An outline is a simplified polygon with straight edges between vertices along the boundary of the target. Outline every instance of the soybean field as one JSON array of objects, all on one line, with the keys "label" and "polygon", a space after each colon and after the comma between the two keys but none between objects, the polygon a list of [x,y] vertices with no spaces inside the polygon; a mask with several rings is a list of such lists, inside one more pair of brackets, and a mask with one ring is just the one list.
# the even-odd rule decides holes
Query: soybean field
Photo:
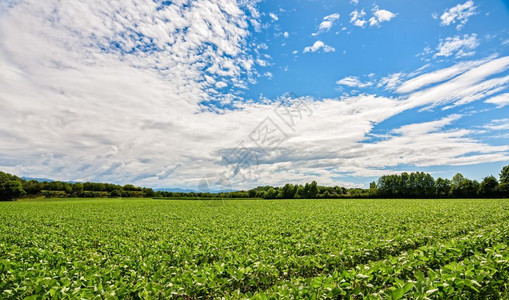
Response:
[{"label": "soybean field", "polygon": [[323,299],[368,298],[378,299],[509,298],[509,199],[412,199],[215,200],[108,199],[48,199],[0,203],[0,299],[77,299],[81,298],[114,299],[248,299]]}]

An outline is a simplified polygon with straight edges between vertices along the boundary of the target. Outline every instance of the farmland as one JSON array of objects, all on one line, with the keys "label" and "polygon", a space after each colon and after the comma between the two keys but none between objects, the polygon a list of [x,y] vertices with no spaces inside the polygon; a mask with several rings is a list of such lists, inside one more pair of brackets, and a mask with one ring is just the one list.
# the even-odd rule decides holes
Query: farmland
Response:
[{"label": "farmland", "polygon": [[359,296],[378,298],[409,298],[482,297],[503,298],[509,296],[509,199],[430,199],[422,200],[410,199],[214,200],[96,199],[48,199],[34,201],[0,202],[0,298],[10,299],[71,298],[168,298],[341,298]]}]

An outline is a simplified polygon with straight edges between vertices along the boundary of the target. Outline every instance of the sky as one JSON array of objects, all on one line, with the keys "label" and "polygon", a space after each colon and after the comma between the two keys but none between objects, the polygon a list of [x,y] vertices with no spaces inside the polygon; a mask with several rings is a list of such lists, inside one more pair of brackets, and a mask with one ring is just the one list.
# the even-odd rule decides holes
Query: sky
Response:
[{"label": "sky", "polygon": [[488,175],[497,175],[509,161],[509,1],[465,1],[439,0],[421,1],[384,0],[320,1],[196,0],[192,1],[134,0],[110,1],[0,0],[0,170],[20,176],[70,181],[93,181],[161,188],[212,189],[246,189],[262,185],[301,184],[315,180],[321,185],[331,185],[366,187],[380,175],[416,171],[428,172],[435,177],[451,178],[457,172],[477,181]]}]

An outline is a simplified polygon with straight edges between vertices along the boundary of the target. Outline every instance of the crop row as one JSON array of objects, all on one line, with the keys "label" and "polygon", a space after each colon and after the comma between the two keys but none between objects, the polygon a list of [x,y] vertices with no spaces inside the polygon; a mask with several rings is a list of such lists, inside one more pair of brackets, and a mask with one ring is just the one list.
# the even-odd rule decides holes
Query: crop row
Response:
[{"label": "crop row", "polygon": [[318,276],[310,278],[295,278],[286,282],[281,282],[268,290],[255,295],[247,294],[235,296],[259,299],[268,299],[289,298],[296,299],[349,298],[356,297],[377,299],[381,298],[398,299],[405,297],[413,299],[422,299],[435,298],[439,299],[492,298],[500,298],[508,296],[509,268],[509,223],[500,223],[494,228],[483,229],[469,235],[432,246],[425,246],[404,253],[347,270],[339,271],[329,275]]},{"label": "crop row", "polygon": [[273,295],[273,289],[281,285],[300,286],[313,278],[324,278],[364,264],[368,265],[424,247],[429,247],[507,222],[509,215],[507,200],[355,200],[225,201],[216,207],[195,201],[133,200],[102,199],[98,200],[64,200],[39,202],[1,203],[5,209],[0,212],[0,298],[19,298],[36,295],[77,298],[94,296],[127,298],[150,297],[241,297],[264,292]]}]

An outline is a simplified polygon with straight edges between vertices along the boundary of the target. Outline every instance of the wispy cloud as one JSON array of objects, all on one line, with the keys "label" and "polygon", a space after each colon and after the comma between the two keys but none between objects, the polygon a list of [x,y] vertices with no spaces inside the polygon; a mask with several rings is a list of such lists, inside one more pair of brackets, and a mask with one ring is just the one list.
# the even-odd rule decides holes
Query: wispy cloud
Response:
[{"label": "wispy cloud", "polygon": [[495,57],[489,57],[491,58],[474,61],[461,62],[450,67],[449,67],[424,74],[410,79],[406,81],[397,88],[396,92],[401,93],[406,93],[414,91],[433,84],[445,81],[465,72],[484,63],[485,63],[494,58]]},{"label": "wispy cloud", "polygon": [[498,108],[501,108],[509,105],[509,93],[504,93],[499,95],[498,95],[486,100],[485,102],[497,105]]},{"label": "wispy cloud", "polygon": [[475,50],[479,45],[479,41],[476,34],[466,34],[462,36],[447,37],[443,40],[440,40],[440,42],[436,49],[437,51],[434,55],[434,57],[445,57],[454,56],[458,58],[475,55]]},{"label": "wispy cloud", "polygon": [[349,76],[347,77],[346,77],[337,81],[336,84],[351,87],[363,88],[366,87],[373,85],[373,83],[371,82],[361,82],[358,77],[354,76]]},{"label": "wispy cloud", "polygon": [[[8,63],[9,68],[0,68],[0,83],[2,104],[0,128],[12,128],[7,132],[0,132],[3,142],[0,149],[8,159],[0,160],[2,169],[28,175],[45,175],[60,179],[92,179],[119,182],[128,182],[136,179],[136,184],[164,186],[169,185],[195,187],[201,178],[221,172],[232,175],[230,165],[221,163],[221,154],[236,148],[263,119],[273,114],[276,103],[241,103],[236,110],[227,110],[220,114],[206,111],[196,113],[196,106],[176,97],[167,97],[171,91],[163,79],[149,72],[120,65],[114,70],[96,66],[91,67],[81,66],[78,73],[73,70],[52,71],[30,67],[30,73],[39,70],[38,85],[32,85],[18,68]],[[469,130],[455,129],[453,125],[460,116],[454,115],[423,123],[408,124],[392,130],[385,139],[375,142],[365,142],[366,138],[376,125],[383,121],[412,109],[432,105],[448,105],[460,103],[465,99],[480,99],[480,94],[488,94],[508,80],[498,75],[509,67],[509,57],[503,57],[486,61],[451,79],[445,79],[437,85],[398,99],[369,95],[331,99],[298,98],[314,112],[312,117],[296,124],[294,132],[287,129],[289,138],[280,148],[266,156],[261,156],[258,164],[246,168],[245,175],[250,185],[301,182],[317,179],[324,184],[335,184],[331,178],[343,174],[354,176],[378,176],[388,172],[387,168],[403,165],[423,166],[476,164],[482,162],[505,161],[509,158],[509,146],[491,146],[471,138]],[[44,87],[56,77],[61,84],[49,89]],[[239,188],[240,182],[232,182],[233,186]],[[17,122],[23,126],[8,127]],[[359,83],[355,78],[346,82]],[[302,151],[302,146],[314,151]],[[51,76],[48,82],[41,79]],[[64,142],[54,143],[55,138]]]},{"label": "wispy cloud", "polygon": [[458,23],[456,27],[459,31],[468,21],[470,17],[477,14],[477,7],[475,6],[473,1],[468,1],[464,3],[457,5],[444,11],[440,18],[442,26],[446,26]]},{"label": "wispy cloud", "polygon": [[402,82],[407,74],[405,74],[401,72],[397,72],[399,73],[394,73],[386,76],[382,78],[379,82],[377,86],[380,87],[384,87],[389,90],[393,90],[397,88]]},{"label": "wispy cloud", "polygon": [[497,131],[500,130],[509,130],[509,118],[504,118],[502,119],[498,119],[492,120],[487,124],[482,127],[489,130]]},{"label": "wispy cloud", "polygon": [[[478,100],[502,106],[508,102],[500,93],[507,91],[509,60],[507,56],[460,63],[414,77],[398,72],[376,81],[374,77],[344,77],[337,84],[373,92],[376,83],[397,91],[395,96],[384,90],[379,92],[388,96],[366,93],[335,98],[299,97],[288,107],[299,110],[299,103],[305,104],[314,114],[290,128],[273,113],[279,106],[276,98],[250,102],[239,97],[238,90],[244,88],[250,77],[272,76],[271,70],[259,72],[260,64],[271,66],[262,52],[268,45],[254,45],[247,40],[261,18],[251,1],[246,1],[244,6],[222,1],[198,0],[183,4],[176,2],[168,6],[152,2],[127,1],[111,2],[107,7],[97,0],[79,3],[51,0],[43,1],[27,0],[8,10],[0,20],[0,169],[22,175],[67,180],[92,180],[153,186],[174,186],[195,188],[202,178],[222,174],[230,176],[239,170],[223,159],[225,155],[238,148],[240,142],[257,153],[261,152],[247,137],[268,116],[286,132],[288,139],[277,149],[259,157],[259,163],[245,168],[241,178],[231,182],[234,188],[243,188],[244,179],[250,186],[317,180],[322,184],[339,184],[334,178],[344,175],[359,176],[377,176],[390,172],[390,168],[402,165],[420,166],[474,164],[509,160],[509,150],[507,145],[490,145],[474,138],[469,130],[455,127],[459,119],[456,114],[388,129],[384,138],[374,141],[368,139],[383,121],[421,108],[459,106]],[[305,48],[303,52],[333,52],[335,48],[317,40],[313,45]],[[226,106],[214,110],[202,103],[211,99]],[[367,23],[361,10],[351,23],[359,22]],[[455,57],[460,50],[443,51]]]}]

